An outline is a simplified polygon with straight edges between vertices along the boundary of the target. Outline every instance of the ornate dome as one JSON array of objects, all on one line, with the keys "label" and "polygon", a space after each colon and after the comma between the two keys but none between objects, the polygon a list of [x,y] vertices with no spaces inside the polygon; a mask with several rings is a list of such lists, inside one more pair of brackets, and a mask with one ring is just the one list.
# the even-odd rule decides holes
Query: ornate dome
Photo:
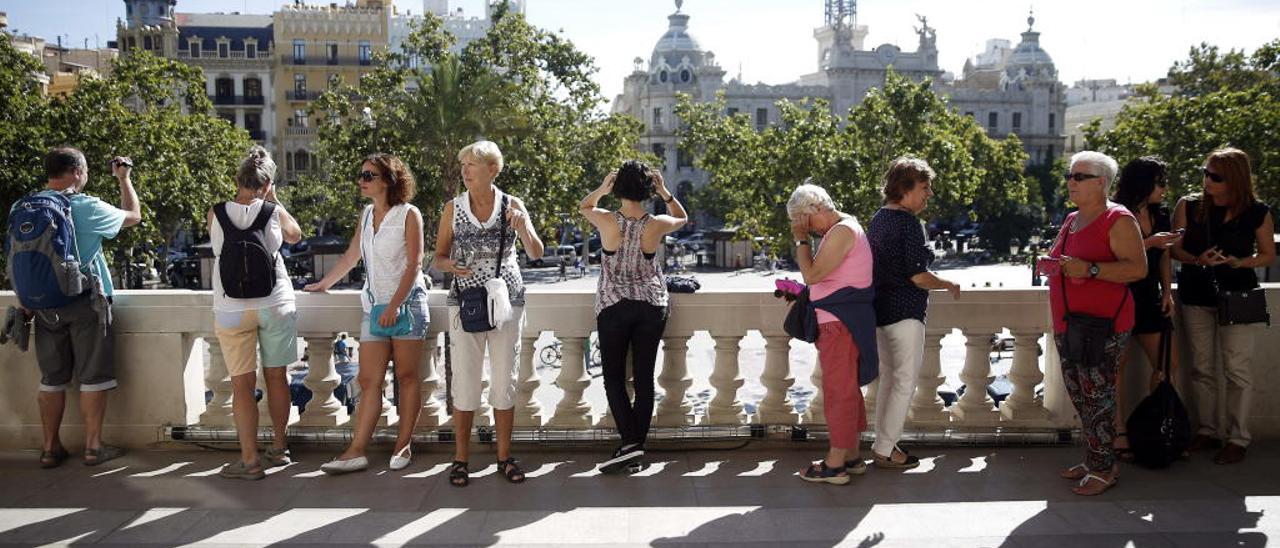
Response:
[{"label": "ornate dome", "polygon": [[669,16],[669,28],[658,41],[654,47],[650,62],[651,69],[662,65],[664,60],[669,66],[674,66],[680,63],[682,59],[687,58],[696,66],[700,66],[702,62],[702,49],[699,43],[688,31],[689,16],[679,11],[682,2],[677,2],[677,11]]},{"label": "ornate dome", "polygon": [[1039,44],[1039,33],[1033,30],[1034,16],[1029,16],[1027,20],[1029,26],[1027,31],[1021,34],[1022,39],[1010,55],[1005,66],[1005,81],[1019,81],[1029,79],[1051,79],[1056,80],[1057,74],[1051,57]]}]

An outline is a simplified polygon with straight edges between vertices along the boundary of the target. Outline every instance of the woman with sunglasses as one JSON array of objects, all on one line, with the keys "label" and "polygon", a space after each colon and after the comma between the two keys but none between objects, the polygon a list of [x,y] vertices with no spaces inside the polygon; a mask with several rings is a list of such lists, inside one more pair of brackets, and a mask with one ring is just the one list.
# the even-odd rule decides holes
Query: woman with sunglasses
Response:
[{"label": "woman with sunglasses", "polygon": [[[1259,329],[1256,324],[1219,325],[1217,319],[1218,291],[1247,291],[1260,286],[1253,268],[1271,265],[1275,258],[1274,225],[1269,208],[1258,200],[1254,192],[1249,158],[1242,150],[1224,147],[1210,154],[1202,167],[1203,192],[1183,198],[1175,207],[1173,223],[1174,229],[1185,228],[1185,237],[1172,247],[1173,258],[1181,262],[1178,294],[1183,306],[1183,322],[1190,346],[1192,390],[1200,426],[1189,447],[1191,451],[1222,447],[1213,460],[1219,464],[1234,464],[1243,460],[1251,438],[1247,425],[1251,402],[1252,380],[1250,370],[1254,341]],[[1227,384],[1226,423],[1220,423],[1217,411],[1218,381],[1214,366],[1214,357],[1221,354]]]},{"label": "woman with sunglasses", "polygon": [[[383,386],[389,361],[393,361],[398,390],[398,436],[388,467],[395,471],[410,465],[412,437],[421,407],[419,367],[429,322],[425,279],[421,270],[424,253],[422,214],[410,202],[415,192],[415,181],[408,167],[397,157],[386,154],[373,154],[365,158],[358,177],[361,196],[373,201],[362,212],[347,250],[321,281],[305,286],[305,292],[326,291],[342,278],[361,260],[367,275],[360,295],[364,313],[361,323],[358,382],[360,393],[351,443],[341,455],[320,467],[327,474],[341,474],[363,470],[368,467],[366,451],[382,409]],[[370,314],[373,310],[381,310],[375,317]]]},{"label": "woman with sunglasses", "polygon": [[[1172,231],[1170,214],[1163,201],[1167,193],[1167,164],[1155,155],[1133,159],[1125,165],[1120,173],[1114,201],[1126,207],[1137,218],[1144,238],[1143,243],[1146,252],[1148,268],[1146,277],[1129,285],[1135,308],[1135,323],[1131,335],[1135,337],[1152,365],[1149,387],[1153,389],[1165,377],[1159,369],[1161,332],[1172,329],[1174,306],[1171,288],[1172,274],[1170,255],[1167,251],[1181,238],[1181,233]],[[1133,462],[1134,456],[1125,431],[1125,408],[1124,375],[1128,353],[1121,354],[1116,376],[1116,419],[1117,431],[1114,447],[1118,459],[1124,462]],[[1171,355],[1171,371],[1175,371],[1176,359]]]},{"label": "woman with sunglasses", "polygon": [[[488,403],[492,407],[497,436],[497,470],[500,476],[511,483],[523,483],[526,475],[510,452],[514,422],[515,388],[524,322],[524,286],[515,250],[517,238],[532,261],[542,258],[544,248],[522,200],[506,194],[494,184],[503,167],[503,156],[497,145],[490,141],[479,141],[463,148],[457,155],[466,191],[444,204],[437,234],[434,267],[454,276],[447,298],[450,319],[449,336],[452,354],[452,375],[450,381],[454,410],[455,456],[447,475],[451,485],[464,488],[469,482],[468,464],[471,431],[475,413],[480,405],[486,350],[490,369]],[[487,293],[501,294],[504,287],[510,309],[506,320],[486,331],[466,331],[463,326],[460,307],[462,293],[473,288],[485,288]]]},{"label": "woman with sunglasses", "polygon": [[1081,420],[1087,450],[1084,462],[1063,470],[1060,477],[1078,482],[1072,491],[1078,495],[1099,495],[1116,484],[1118,471],[1113,443],[1116,433],[1115,413],[1116,372],[1134,323],[1134,302],[1130,297],[1128,284],[1146,277],[1147,263],[1138,222],[1126,207],[1108,200],[1109,190],[1118,170],[1117,161],[1100,152],[1084,151],[1073,155],[1066,178],[1069,198],[1079,209],[1067,216],[1047,259],[1057,266],[1048,278],[1055,345],[1059,354],[1063,379],[1069,396]]}]

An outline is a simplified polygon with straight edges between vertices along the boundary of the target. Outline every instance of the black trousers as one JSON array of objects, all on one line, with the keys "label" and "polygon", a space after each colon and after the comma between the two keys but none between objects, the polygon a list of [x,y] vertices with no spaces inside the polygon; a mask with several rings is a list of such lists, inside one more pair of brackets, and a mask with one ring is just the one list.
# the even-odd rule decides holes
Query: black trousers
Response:
[{"label": "black trousers", "polygon": [[[624,444],[644,443],[651,425],[654,403],[654,376],[657,351],[667,320],[667,309],[641,301],[623,300],[602,310],[597,318],[599,339],[605,388],[609,406]],[[632,356],[634,387],[634,403],[627,393],[627,376],[626,368],[628,350]]]}]

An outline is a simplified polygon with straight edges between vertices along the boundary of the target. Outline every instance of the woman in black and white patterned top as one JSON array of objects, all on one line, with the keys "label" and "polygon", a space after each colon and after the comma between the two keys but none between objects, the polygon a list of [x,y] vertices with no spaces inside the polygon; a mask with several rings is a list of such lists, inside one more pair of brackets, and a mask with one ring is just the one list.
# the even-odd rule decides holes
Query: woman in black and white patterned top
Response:
[{"label": "woman in black and white patterned top", "polygon": [[[480,403],[486,347],[490,358],[489,403],[492,407],[497,434],[498,473],[512,483],[522,482],[526,476],[510,453],[514,416],[516,374],[523,326],[524,285],[516,259],[515,244],[519,241],[531,259],[541,259],[543,247],[522,201],[499,190],[493,183],[503,167],[503,157],[497,145],[489,141],[480,141],[463,148],[458,154],[465,192],[444,205],[437,237],[434,268],[454,276],[447,300],[450,322],[449,330],[452,355],[452,375],[450,386],[453,396],[455,428],[455,459],[450,468],[449,478],[452,485],[462,487],[468,484],[468,449],[474,414]],[[489,331],[467,332],[462,329],[458,304],[460,292],[471,287],[482,287],[496,276],[499,264],[508,291],[511,308],[511,318]]]},{"label": "woman in black and white patterned top", "polygon": [[[607,398],[622,443],[609,459],[600,465],[604,472],[619,470],[639,460],[644,454],[643,446],[650,426],[654,403],[654,372],[657,349],[666,324],[668,296],[657,253],[665,235],[682,227],[688,219],[684,208],[667,189],[660,173],[641,162],[628,160],[619,170],[608,175],[600,186],[580,202],[580,212],[601,232],[602,266],[595,306]],[[643,204],[656,195],[665,202],[670,215],[649,215]],[[629,350],[632,355],[635,401],[631,400],[626,391],[626,359]],[[621,200],[621,206],[616,212],[598,208],[598,202],[607,193]]]}]

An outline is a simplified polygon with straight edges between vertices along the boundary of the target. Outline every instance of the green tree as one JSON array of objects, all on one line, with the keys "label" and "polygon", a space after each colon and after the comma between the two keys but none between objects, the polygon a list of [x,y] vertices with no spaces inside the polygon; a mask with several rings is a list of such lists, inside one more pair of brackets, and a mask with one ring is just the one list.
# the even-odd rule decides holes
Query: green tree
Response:
[{"label": "green tree", "polygon": [[1099,120],[1095,120],[1085,129],[1086,145],[1116,157],[1121,163],[1145,155],[1158,155],[1170,164],[1171,194],[1175,197],[1201,191],[1202,179],[1199,169],[1209,152],[1223,146],[1235,146],[1250,154],[1255,177],[1255,189],[1264,201],[1275,204],[1280,195],[1280,97],[1280,39],[1259,47],[1251,56],[1235,50],[1221,55],[1216,47],[1204,45],[1192,49],[1187,60],[1176,62],[1170,70],[1170,81],[1178,86],[1173,95],[1163,95],[1152,85],[1141,86],[1119,114],[1113,129],[1103,132]]},{"label": "green tree", "polygon": [[[81,149],[88,160],[90,181],[87,191],[112,203],[119,202],[119,192],[106,161],[118,154],[134,159],[133,179],[143,210],[143,223],[123,232],[111,246],[127,258],[136,250],[164,247],[182,227],[203,230],[206,208],[231,194],[235,169],[251,143],[246,132],[215,116],[205,89],[205,80],[201,69],[136,51],[116,62],[109,78],[83,79],[73,92],[63,97],[44,98],[27,83],[33,70],[28,56],[14,49],[6,36],[0,39],[0,116],[0,171],[0,194],[9,204],[25,193],[43,186],[42,158],[49,148],[65,144]],[[113,253],[106,254],[116,271],[123,270]]]},{"label": "green tree", "polygon": [[[460,168],[455,155],[463,146],[481,138],[495,141],[504,153],[505,167],[497,182],[507,191],[523,197],[541,231],[547,233],[561,223],[555,214],[575,212],[577,200],[627,157],[634,157],[641,125],[630,117],[599,114],[602,97],[591,77],[596,71],[592,59],[559,35],[530,26],[522,15],[498,9],[492,31],[455,54],[447,49],[455,41],[436,17],[428,15],[406,41],[402,51],[380,55],[379,66],[355,86],[341,85],[323,95],[311,109],[320,122],[317,149],[320,172],[290,190],[299,199],[301,220],[334,219],[349,226],[360,200],[347,183],[357,170],[359,159],[372,152],[389,152],[402,158],[414,171],[419,191],[414,203],[424,211],[438,211],[441,204],[461,190]],[[435,221],[428,218],[428,231],[434,233]]]},{"label": "green tree", "polygon": [[[906,153],[926,159],[938,174],[929,217],[937,219],[967,218],[979,221],[1000,221],[1019,211],[1018,204],[1038,203],[1038,192],[1028,192],[1034,185],[1023,173],[1026,155],[1016,137],[1000,141],[991,139],[971,118],[956,113],[932,89],[930,82],[913,82],[891,72],[883,88],[872,89],[861,104],[851,109],[844,125],[825,100],[779,101],[780,123],[757,132],[746,115],[725,116],[724,95],[709,103],[694,103],[686,95],[675,110],[685,126],[680,133],[682,144],[695,153],[695,165],[711,173],[711,182],[698,199],[698,204],[715,204],[711,211],[745,236],[765,236],[768,244],[786,249],[790,234],[784,203],[795,186],[808,179],[827,188],[842,209],[865,220],[879,207],[882,176],[890,161]],[[1006,247],[1010,231],[989,233],[995,248]],[[766,209],[761,204],[777,204]]]}]

